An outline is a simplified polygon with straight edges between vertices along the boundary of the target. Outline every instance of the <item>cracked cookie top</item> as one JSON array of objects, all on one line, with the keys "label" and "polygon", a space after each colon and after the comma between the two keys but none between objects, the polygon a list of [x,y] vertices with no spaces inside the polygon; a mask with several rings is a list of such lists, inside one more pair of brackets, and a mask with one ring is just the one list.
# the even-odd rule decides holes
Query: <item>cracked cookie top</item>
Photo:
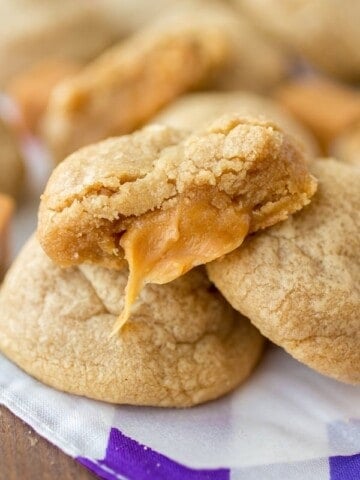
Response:
[{"label": "cracked cookie top", "polygon": [[236,115],[222,117],[196,133],[190,134],[165,126],[150,126],[132,135],[106,141],[78,151],[58,166],[50,178],[40,205],[38,235],[45,252],[59,265],[67,266],[87,262],[97,263],[115,268],[122,268],[126,258],[130,269],[128,299],[125,308],[127,318],[130,306],[144,283],[165,283],[178,277],[197,265],[206,263],[237,248],[248,233],[276,223],[307,204],[316,189],[316,180],[309,174],[302,150],[278,127],[269,121],[243,118]]},{"label": "cracked cookie top", "polygon": [[177,407],[191,406],[220,396],[233,389],[247,377],[261,356],[263,339],[250,322],[232,309],[211,284],[202,269],[196,269],[176,281],[163,286],[149,285],[142,290],[131,317],[119,336],[110,337],[112,326],[123,307],[128,270],[116,271],[92,265],[62,269],[55,265],[43,252],[36,239],[32,238],[24,248],[8,274],[0,293],[0,348],[8,357],[33,376],[54,387],[69,392],[115,403]]},{"label": "cracked cookie top", "polygon": [[355,384],[360,382],[360,262],[359,258],[360,244],[360,169],[331,159],[316,160],[310,168],[319,180],[319,188],[310,205],[284,222],[246,240],[241,248],[207,266],[210,277],[234,308],[248,316],[264,335],[287,350],[291,355],[318,371],[339,380]]}]

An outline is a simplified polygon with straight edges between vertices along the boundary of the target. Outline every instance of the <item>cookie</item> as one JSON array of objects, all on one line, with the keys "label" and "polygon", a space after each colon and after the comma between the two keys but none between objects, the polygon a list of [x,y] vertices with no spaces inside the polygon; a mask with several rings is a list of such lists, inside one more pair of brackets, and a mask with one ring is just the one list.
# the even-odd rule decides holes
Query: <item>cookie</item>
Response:
[{"label": "cookie", "polygon": [[[116,135],[130,133],[146,123],[162,108],[182,93],[197,88],[204,88],[210,85],[223,86],[251,85],[255,89],[256,83],[269,85],[283,77],[285,68],[282,55],[273,52],[267,43],[259,40],[246,23],[242,23],[229,9],[218,5],[205,8],[178,8],[167,15],[106,52],[72,79],[59,85],[52,94],[45,119],[43,135],[57,161],[63,160],[66,156],[82,146]],[[250,54],[248,45],[252,45]]]},{"label": "cookie", "polygon": [[360,52],[358,46],[360,42],[360,32],[359,28],[360,14],[360,3],[356,0],[232,0],[240,9],[241,13],[246,12],[253,21],[269,34],[303,57],[316,68],[328,74],[342,79],[355,81],[360,79]]},{"label": "cookie", "polygon": [[80,68],[80,64],[73,61],[65,60],[60,60],[52,58],[37,63],[25,71],[16,76],[7,84],[5,89],[8,95],[10,95],[17,104],[22,114],[25,125],[28,129],[34,133],[38,132],[51,92],[56,85],[62,80],[77,73]]},{"label": "cookie", "polygon": [[[99,14],[103,16],[106,21],[108,26],[112,31],[115,37],[122,38],[132,34],[146,25],[150,22],[154,21],[171,8],[178,8],[180,3],[178,0],[158,0],[154,1],[144,0],[94,0]],[[198,4],[205,9],[212,0],[182,0],[181,5],[185,4],[190,7]]]},{"label": "cookie", "polygon": [[266,97],[245,91],[221,92],[205,92],[188,94],[181,97],[161,111],[151,122],[156,123],[165,124],[176,128],[193,130],[198,128],[224,114],[230,114],[236,112],[241,115],[257,117],[262,116],[274,121],[282,128],[293,136],[301,145],[309,159],[315,156],[318,156],[319,148],[315,139],[309,131],[305,128],[283,108],[277,103]]},{"label": "cookie", "polygon": [[110,336],[111,328],[123,305],[127,271],[116,271],[94,266],[86,266],[64,269],[55,266],[42,251],[36,239],[32,237],[8,273],[0,293],[0,350],[27,372],[47,384],[60,390],[109,402],[170,407],[190,406],[216,398],[232,390],[246,378],[259,360],[263,344],[263,338],[247,319],[236,313],[215,290],[202,270],[195,270],[175,282],[162,286],[147,286],[141,294],[130,320],[119,336]]},{"label": "cookie", "polygon": [[7,196],[0,193],[0,280],[1,280],[7,266],[8,262],[9,236],[9,227],[14,207],[14,203],[11,198]]},{"label": "cookie", "polygon": [[0,33],[0,86],[4,87],[12,78],[42,60],[51,57],[76,61],[86,61],[99,53],[113,41],[113,34],[109,30],[107,23],[101,18],[95,5],[85,0],[63,0],[59,1],[49,0],[0,0],[0,16],[3,20]]},{"label": "cookie", "polygon": [[344,131],[340,136],[336,138],[331,146],[331,150],[332,154],[341,160],[347,163],[360,166],[360,122],[358,122],[353,125]]},{"label": "cookie", "polygon": [[280,102],[297,118],[313,132],[322,146],[324,151],[328,153],[331,144],[336,137],[340,135],[355,122],[360,120],[360,94],[358,90],[320,77],[306,77],[304,78],[291,81],[284,85],[275,92],[275,98]]},{"label": "cookie", "polygon": [[293,64],[288,55],[278,42],[274,42],[266,36],[243,15],[237,15],[233,8],[225,2],[208,1],[205,8],[204,2],[183,2],[174,8],[168,10],[157,22],[154,26],[159,29],[170,25],[171,29],[178,25],[191,25],[195,28],[202,28],[206,25],[209,27],[218,28],[226,42],[228,51],[228,56],[225,62],[212,79],[208,77],[208,85],[215,89],[223,89],[227,90],[246,89],[253,91],[267,91],[290,74]]},{"label": "cookie", "polygon": [[21,195],[24,181],[24,168],[23,159],[15,138],[15,137],[9,127],[0,119],[0,192],[16,197]]},{"label": "cookie", "polygon": [[243,118],[234,115],[222,117],[203,129],[192,134],[166,126],[153,125],[128,136],[111,139],[80,150],[59,165],[52,174],[42,198],[39,213],[38,236],[45,251],[58,265],[67,266],[90,262],[114,268],[122,268],[126,258],[130,272],[123,322],[128,318],[131,305],[145,282],[164,283],[173,280],[195,266],[206,263],[238,247],[248,233],[261,229],[283,220],[309,202],[316,189],[316,181],[309,173],[303,153],[292,139],[277,126],[269,121]]},{"label": "cookie", "polygon": [[318,190],[310,205],[284,222],[248,239],[241,248],[207,266],[211,279],[234,308],[248,316],[254,325],[269,339],[281,346],[295,358],[321,373],[341,381],[354,384],[360,383],[360,208],[360,170],[331,159],[320,159],[312,164],[312,170],[319,180]]}]

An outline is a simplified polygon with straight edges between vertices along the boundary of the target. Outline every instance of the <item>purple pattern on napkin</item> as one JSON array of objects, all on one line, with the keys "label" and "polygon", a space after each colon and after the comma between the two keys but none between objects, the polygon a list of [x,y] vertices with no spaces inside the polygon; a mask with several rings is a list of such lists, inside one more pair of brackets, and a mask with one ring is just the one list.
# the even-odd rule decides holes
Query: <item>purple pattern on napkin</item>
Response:
[{"label": "purple pattern on napkin", "polygon": [[193,469],[185,466],[149,448],[126,436],[115,428],[111,428],[105,458],[102,460],[93,460],[82,457],[76,458],[79,462],[102,478],[108,480],[185,480],[230,480],[230,469]]},{"label": "purple pattern on napkin", "polygon": [[330,472],[330,480],[360,480],[360,453],[355,455],[347,456],[335,456],[329,458]]}]

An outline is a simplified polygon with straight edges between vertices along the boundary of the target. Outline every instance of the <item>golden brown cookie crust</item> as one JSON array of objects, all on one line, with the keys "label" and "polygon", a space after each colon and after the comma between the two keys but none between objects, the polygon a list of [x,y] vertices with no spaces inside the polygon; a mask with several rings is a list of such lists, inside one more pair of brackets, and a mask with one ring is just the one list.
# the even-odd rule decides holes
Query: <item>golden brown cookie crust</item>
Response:
[{"label": "golden brown cookie crust", "polygon": [[161,112],[152,119],[152,123],[156,123],[168,125],[175,128],[192,130],[196,130],[200,128],[224,114],[231,114],[236,113],[242,116],[249,117],[264,117],[276,123],[285,131],[293,136],[299,143],[304,150],[308,159],[319,156],[319,147],[315,139],[309,131],[286,111],[282,106],[271,99],[270,98],[246,91],[237,90],[229,92],[222,92],[216,91],[192,93],[182,96],[162,110]]},{"label": "golden brown cookie crust", "polygon": [[43,252],[35,238],[32,237],[8,273],[0,293],[0,350],[23,369],[43,382],[61,390],[109,402],[170,407],[190,406],[216,398],[230,391],[245,379],[258,361],[262,350],[263,338],[247,319],[234,312],[210,284],[202,270],[195,270],[175,282],[162,286],[148,286],[143,290],[130,319],[119,336],[110,337],[111,328],[123,305],[127,271],[118,272],[94,266],[83,266],[79,268],[61,269],[53,264]]},{"label": "golden brown cookie crust", "polygon": [[64,266],[82,263],[86,261],[121,267],[124,254],[119,242],[120,237],[134,219],[155,210],[163,210],[172,206],[182,194],[191,203],[192,191],[204,188],[212,188],[226,199],[215,205],[218,209],[227,208],[227,204],[235,205],[242,213],[245,209],[251,216],[249,230],[253,232],[285,219],[290,214],[307,204],[316,189],[316,180],[309,174],[303,154],[288,136],[271,121],[241,118],[235,115],[222,117],[202,130],[187,136],[185,132],[162,126],[151,126],[131,135],[105,141],[78,151],[57,167],[49,181],[43,196],[39,212],[38,236],[43,247],[49,256],[57,263]]},{"label": "golden brown cookie crust", "polygon": [[341,381],[356,384],[360,383],[360,257],[360,170],[331,159],[317,160],[313,165],[312,170],[319,180],[319,188],[310,205],[287,221],[247,240],[241,248],[208,266],[208,274],[233,307],[249,317],[265,336],[282,347],[299,360],[320,372]]}]

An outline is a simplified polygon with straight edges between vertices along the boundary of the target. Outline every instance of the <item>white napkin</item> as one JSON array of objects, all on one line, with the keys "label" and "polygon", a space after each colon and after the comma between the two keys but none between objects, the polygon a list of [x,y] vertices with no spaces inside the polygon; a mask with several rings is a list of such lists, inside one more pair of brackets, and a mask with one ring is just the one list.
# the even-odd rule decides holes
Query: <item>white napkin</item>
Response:
[{"label": "white napkin", "polygon": [[360,478],[360,389],[325,378],[297,362],[279,348],[270,347],[260,365],[250,379],[233,393],[219,400],[190,409],[161,409],[111,405],[59,392],[43,385],[26,374],[5,358],[0,356],[0,401],[44,437],[104,479],[149,480],[241,480],[265,479],[288,480],[355,480]]}]

